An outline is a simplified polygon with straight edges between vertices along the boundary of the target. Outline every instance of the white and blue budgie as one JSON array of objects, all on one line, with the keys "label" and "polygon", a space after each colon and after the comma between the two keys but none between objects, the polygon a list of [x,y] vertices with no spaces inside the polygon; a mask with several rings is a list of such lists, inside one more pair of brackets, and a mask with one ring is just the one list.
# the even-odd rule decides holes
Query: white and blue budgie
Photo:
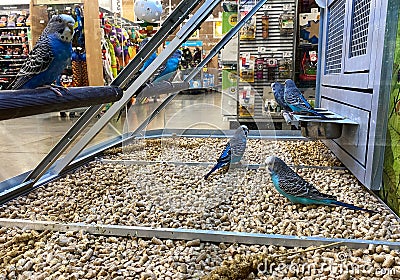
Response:
[{"label": "white and blue budgie", "polygon": [[375,213],[376,211],[363,208],[350,204],[338,201],[335,196],[319,192],[312,184],[306,181],[295,172],[283,161],[279,158],[274,156],[270,156],[264,161],[270,173],[273,184],[277,191],[293,203],[306,205],[313,204],[325,205],[332,206],[336,205],[346,207],[353,210],[358,210]]},{"label": "white and blue budgie", "polygon": [[65,14],[53,15],[33,48],[29,54],[29,56],[21,68],[15,79],[9,88],[14,90],[17,89],[34,89],[40,87],[48,87],[59,95],[61,95],[61,93],[57,86],[51,85],[65,68],[72,54],[72,46],[71,42],[73,37],[75,20],[70,16]]},{"label": "white and blue budgie", "polygon": [[316,116],[318,116],[324,119],[328,118],[324,115],[318,112],[310,105],[301,92],[296,86],[294,82],[294,81],[289,79],[285,81],[284,98],[285,103],[290,107],[293,112],[301,112],[310,113]]},{"label": "white and blue budgie", "polygon": [[235,132],[233,136],[226,145],[220,156],[217,161],[217,163],[203,178],[207,180],[210,175],[215,171],[221,168],[229,168],[231,163],[238,163],[242,158],[246,149],[247,137],[249,131],[246,125],[241,125]]}]

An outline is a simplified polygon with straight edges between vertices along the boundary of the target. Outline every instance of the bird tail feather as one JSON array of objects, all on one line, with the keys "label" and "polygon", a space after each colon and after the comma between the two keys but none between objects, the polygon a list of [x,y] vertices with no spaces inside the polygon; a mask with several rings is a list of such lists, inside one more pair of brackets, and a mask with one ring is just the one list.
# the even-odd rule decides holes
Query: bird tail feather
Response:
[{"label": "bird tail feather", "polygon": [[355,205],[342,202],[338,201],[331,201],[332,204],[345,207],[350,209],[355,210],[363,211],[371,213],[377,213],[377,211],[363,208],[356,206]]},{"label": "bird tail feather", "polygon": [[322,118],[322,119],[326,119],[328,118],[324,115],[313,109],[309,109],[309,112],[313,114]]},{"label": "bird tail feather", "polygon": [[220,165],[218,162],[204,177],[205,180],[207,180],[210,175],[221,166]]},{"label": "bird tail feather", "polygon": [[215,171],[223,166],[224,164],[220,162],[218,162],[204,177],[205,180],[207,180],[210,175]]}]

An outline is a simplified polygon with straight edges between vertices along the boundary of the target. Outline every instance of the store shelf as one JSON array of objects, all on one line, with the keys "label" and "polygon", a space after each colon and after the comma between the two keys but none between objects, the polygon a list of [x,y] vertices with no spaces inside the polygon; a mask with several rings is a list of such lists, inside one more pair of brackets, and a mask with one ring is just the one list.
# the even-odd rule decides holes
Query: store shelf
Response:
[{"label": "store shelf", "polygon": [[[0,27],[0,40],[8,40],[13,41],[8,43],[4,42],[0,42],[0,46],[2,47],[2,53],[0,53],[0,65],[2,69],[2,73],[0,73],[0,77],[5,79],[1,81],[1,85],[0,89],[5,89],[11,83],[18,73],[21,67],[28,56],[22,53],[29,51],[29,44],[27,36],[21,36],[17,30],[24,30],[29,31],[29,27],[25,26],[17,26],[15,27]],[[22,38],[25,38],[25,42],[16,43],[15,41],[22,41]]]},{"label": "store shelf", "polygon": [[21,46],[25,43],[0,43],[0,46]]},{"label": "store shelf", "polygon": [[11,37],[14,39],[17,38],[26,38],[26,36],[16,35],[2,35],[1,34],[0,39],[7,39]]},{"label": "store shelf", "polygon": [[25,61],[25,59],[19,58],[11,59],[13,58],[6,58],[2,59],[0,56],[0,62],[10,62]]},{"label": "store shelf", "polygon": [[[1,55],[0,56],[0,60],[2,56],[3,57],[5,57],[9,56],[7,57],[13,56],[12,57],[21,59],[23,58],[25,59],[29,56],[25,55],[23,55],[17,54],[19,55],[7,54],[3,54]],[[10,58],[6,58],[8,59]]]},{"label": "store shelf", "polygon": [[0,29],[9,30],[14,30],[18,29],[18,30],[30,28],[29,26],[22,26],[20,27],[0,27]]},{"label": "store shelf", "polygon": [[62,3],[58,3],[58,1],[50,0],[35,0],[33,1],[34,5],[46,5],[63,4],[82,4],[85,2],[82,0],[67,0],[59,1]]}]

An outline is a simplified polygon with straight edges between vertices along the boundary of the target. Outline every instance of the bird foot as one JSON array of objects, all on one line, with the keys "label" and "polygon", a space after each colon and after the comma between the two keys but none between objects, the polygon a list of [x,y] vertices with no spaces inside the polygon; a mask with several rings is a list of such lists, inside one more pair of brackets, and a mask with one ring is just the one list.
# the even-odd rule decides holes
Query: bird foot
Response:
[{"label": "bird foot", "polygon": [[63,96],[61,92],[62,91],[66,92],[70,91],[65,87],[56,85],[46,85],[38,88],[41,88],[48,89],[52,91],[58,95],[61,96]]},{"label": "bird foot", "polygon": [[287,206],[294,205],[292,203],[287,203],[283,205],[282,207],[284,210]]}]

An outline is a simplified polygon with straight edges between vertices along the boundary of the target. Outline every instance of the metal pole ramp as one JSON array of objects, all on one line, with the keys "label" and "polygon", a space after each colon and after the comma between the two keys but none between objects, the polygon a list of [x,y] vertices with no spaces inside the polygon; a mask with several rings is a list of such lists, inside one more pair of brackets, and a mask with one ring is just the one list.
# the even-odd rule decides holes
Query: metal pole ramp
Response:
[{"label": "metal pole ramp", "polygon": [[204,3],[176,34],[174,38],[146,69],[140,74],[126,90],[123,97],[117,102],[112,105],[104,114],[89,130],[71,149],[65,156],[54,164],[49,171],[53,174],[58,174],[64,170],[79,154],[112,118],[115,114],[119,112],[137,91],[148,79],[152,74],[156,72],[160,65],[171,56],[174,51],[179,48],[208,17],[212,12],[213,10],[221,0],[206,0]]},{"label": "metal pole ramp", "polygon": [[[221,50],[241,28],[268,0],[260,0],[232,29],[228,31],[212,50],[210,50],[209,54],[194,68],[184,80],[183,82],[187,83],[196,76],[196,75],[214,56],[218,54]],[[139,125],[137,129],[131,133],[130,137],[129,137],[123,141],[126,142],[133,138],[135,138],[168,104],[177,96],[179,92],[175,92],[167,97],[149,116],[141,125]]]},{"label": "metal pole ramp", "polygon": [[[143,63],[162,43],[168,36],[177,29],[180,25],[199,4],[202,1],[183,0],[180,3],[162,24],[159,30],[137,54],[133,59],[120,73],[112,82],[110,86],[117,86],[121,88],[124,88],[132,83],[135,77],[137,79],[137,72]],[[73,142],[84,129],[89,125],[91,120],[100,113],[103,105],[96,105],[88,108],[84,113],[73,125],[53,148],[47,155],[28,176],[24,179],[23,183],[28,183],[28,185],[33,185],[54,163],[61,155]]]},{"label": "metal pole ramp", "polygon": [[198,239],[203,242],[226,243],[234,243],[254,245],[270,245],[290,247],[305,247],[325,245],[335,243],[339,246],[346,246],[353,249],[360,248],[367,248],[371,245],[385,245],[389,247],[393,250],[400,250],[400,242],[381,240],[348,239],[340,238],[332,238],[312,236],[300,236],[272,234],[221,231],[175,228],[157,228],[137,226],[110,225],[100,224],[65,223],[50,221],[34,221],[18,219],[10,219],[0,218],[0,226],[12,228],[17,227],[32,230],[41,231],[48,230],[62,232],[75,231],[73,232],[83,231],[93,235],[127,237],[150,238],[155,237],[163,239],[184,240],[191,240]]}]

